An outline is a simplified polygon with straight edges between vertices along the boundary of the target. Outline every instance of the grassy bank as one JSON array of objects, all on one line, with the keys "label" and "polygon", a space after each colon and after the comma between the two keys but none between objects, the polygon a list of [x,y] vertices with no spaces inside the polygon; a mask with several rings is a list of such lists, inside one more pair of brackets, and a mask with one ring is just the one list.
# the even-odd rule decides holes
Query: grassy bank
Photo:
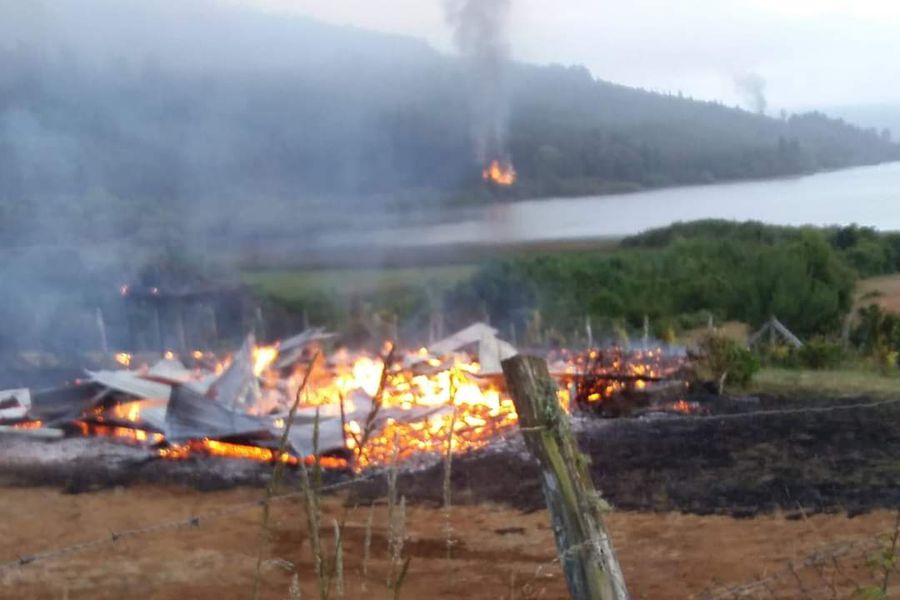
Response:
[{"label": "grassy bank", "polygon": [[265,296],[287,300],[305,297],[310,292],[336,293],[343,296],[354,295],[366,295],[392,289],[401,289],[424,285],[433,286],[439,290],[443,290],[470,277],[478,268],[473,265],[461,264],[429,267],[408,267],[271,271],[249,272],[243,275],[243,281]]},{"label": "grassy bank", "polygon": [[896,375],[885,376],[874,370],[847,367],[834,370],[811,370],[767,368],[758,373],[746,391],[752,394],[807,394],[811,396],[843,397],[860,396],[868,396],[880,398],[900,397],[900,376]]}]

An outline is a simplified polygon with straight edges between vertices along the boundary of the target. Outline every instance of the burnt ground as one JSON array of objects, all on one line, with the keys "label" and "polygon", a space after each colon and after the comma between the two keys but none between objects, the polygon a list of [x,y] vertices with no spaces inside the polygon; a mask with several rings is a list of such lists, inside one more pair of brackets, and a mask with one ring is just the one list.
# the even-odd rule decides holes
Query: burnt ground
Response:
[{"label": "burnt ground", "polygon": [[[576,424],[581,447],[591,458],[594,481],[607,500],[622,510],[720,514],[745,517],[776,511],[796,516],[821,512],[845,512],[852,515],[880,508],[900,508],[900,404],[848,408],[877,401],[869,399],[814,400],[767,397],[755,399],[714,400],[706,404],[712,415],[662,416],[622,419],[578,418]],[[97,439],[72,439],[44,442],[0,435],[0,482],[10,485],[52,485],[76,493],[135,483],[186,484],[205,491],[265,483],[269,466],[225,459],[195,458],[179,462],[155,460],[148,451]],[[498,502],[528,511],[544,507],[536,466],[519,438],[514,438],[453,460],[452,481],[455,504]],[[441,463],[401,472],[399,488],[408,500],[422,504],[442,503],[443,467]],[[356,502],[383,494],[383,478],[354,486]],[[811,408],[817,411],[762,414],[758,412]],[[348,475],[330,472],[328,481],[340,480]]]},{"label": "burnt ground", "polygon": [[[814,402],[771,397],[742,401],[720,401],[713,409],[720,415],[581,421],[578,434],[580,446],[592,459],[592,477],[606,499],[619,509],[639,511],[677,511],[700,515],[721,513],[742,518],[775,511],[797,515],[821,512],[846,512],[851,515],[875,509],[900,507],[900,404],[871,408],[847,408],[851,405],[874,402],[865,398]],[[453,462],[452,478],[456,502],[499,501],[528,511],[544,507],[536,465],[525,452],[485,452],[460,457]],[[439,464],[423,472],[402,477],[400,487],[407,496],[420,501],[441,502],[443,467]],[[812,407],[834,410],[763,415],[750,413]]]},{"label": "burnt ground", "polygon": [[[900,507],[900,404],[879,407],[848,408],[853,405],[873,403],[869,398],[815,402],[816,408],[833,408],[825,411],[753,415],[650,423],[639,434],[632,423],[616,423],[608,434],[585,437],[585,451],[595,458],[594,477],[602,489],[610,489],[611,500],[624,508],[675,509],[693,513],[726,512],[737,516],[776,509],[814,511],[845,510],[851,514],[876,507]],[[810,408],[808,400],[792,401],[781,398],[764,398],[755,406],[746,407],[751,413]]]}]

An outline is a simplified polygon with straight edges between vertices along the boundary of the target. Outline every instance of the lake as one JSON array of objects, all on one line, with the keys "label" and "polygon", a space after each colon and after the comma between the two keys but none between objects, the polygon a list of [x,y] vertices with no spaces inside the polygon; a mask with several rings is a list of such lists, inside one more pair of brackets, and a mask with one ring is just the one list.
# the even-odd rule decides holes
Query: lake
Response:
[{"label": "lake", "polygon": [[[534,242],[623,236],[681,221],[711,218],[738,220],[755,220],[782,225],[844,225],[855,223],[885,230],[900,230],[900,163],[885,164],[783,179],[673,188],[627,194],[572,198],[553,198],[490,206],[468,211],[460,218],[442,224],[371,232],[368,241],[379,245],[404,246]],[[357,231],[353,237],[357,243],[362,241]]]}]

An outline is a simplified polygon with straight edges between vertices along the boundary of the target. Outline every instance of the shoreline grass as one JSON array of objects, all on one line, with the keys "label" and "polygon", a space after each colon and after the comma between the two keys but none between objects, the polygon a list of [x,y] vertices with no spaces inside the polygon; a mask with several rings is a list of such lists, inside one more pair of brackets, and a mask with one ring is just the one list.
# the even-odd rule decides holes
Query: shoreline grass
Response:
[{"label": "shoreline grass", "polygon": [[882,398],[891,398],[900,396],[900,375],[895,374],[886,376],[876,370],[861,367],[848,367],[832,370],[808,370],[777,368],[765,368],[757,374],[745,391],[752,394],[787,394],[824,395],[836,397],[872,396]]}]

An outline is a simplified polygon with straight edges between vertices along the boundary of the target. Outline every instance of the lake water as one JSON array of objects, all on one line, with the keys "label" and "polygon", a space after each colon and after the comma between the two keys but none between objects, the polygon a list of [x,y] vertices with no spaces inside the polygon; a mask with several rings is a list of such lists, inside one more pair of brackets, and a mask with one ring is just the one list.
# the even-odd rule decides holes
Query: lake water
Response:
[{"label": "lake water", "polygon": [[464,217],[438,225],[373,232],[371,242],[386,245],[410,245],[528,242],[623,236],[681,221],[714,218],[737,220],[755,220],[782,225],[843,225],[855,223],[885,230],[900,230],[900,162],[785,179],[674,188],[620,195],[573,198],[553,198],[486,207],[467,212]]}]

